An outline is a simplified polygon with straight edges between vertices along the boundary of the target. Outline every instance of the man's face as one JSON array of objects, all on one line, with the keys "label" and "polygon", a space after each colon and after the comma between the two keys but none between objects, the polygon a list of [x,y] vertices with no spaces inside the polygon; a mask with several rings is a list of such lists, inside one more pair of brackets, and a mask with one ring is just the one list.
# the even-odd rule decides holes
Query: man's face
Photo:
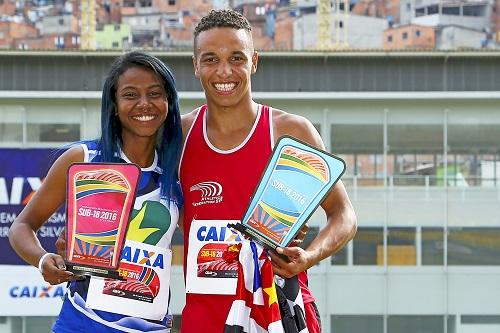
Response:
[{"label": "man's face", "polygon": [[251,99],[251,83],[250,76],[255,73],[257,68],[258,54],[254,51],[250,34],[246,30],[229,28],[214,28],[200,33],[197,38],[196,43],[195,54],[193,61],[195,72],[195,76],[199,78],[204,89],[207,101],[222,107],[228,107],[237,106],[242,100]]}]

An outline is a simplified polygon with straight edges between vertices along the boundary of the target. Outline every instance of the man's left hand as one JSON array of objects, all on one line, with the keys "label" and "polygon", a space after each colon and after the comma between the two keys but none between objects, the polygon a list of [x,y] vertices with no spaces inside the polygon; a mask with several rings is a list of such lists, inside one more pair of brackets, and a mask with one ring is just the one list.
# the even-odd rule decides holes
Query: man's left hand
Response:
[{"label": "man's left hand", "polygon": [[[269,253],[271,257],[273,269],[274,273],[284,278],[290,278],[306,270],[310,267],[310,256],[307,251],[299,247],[293,246],[295,247],[280,247],[276,249],[277,254],[270,251]],[[288,262],[278,255],[287,256],[288,258]]]}]

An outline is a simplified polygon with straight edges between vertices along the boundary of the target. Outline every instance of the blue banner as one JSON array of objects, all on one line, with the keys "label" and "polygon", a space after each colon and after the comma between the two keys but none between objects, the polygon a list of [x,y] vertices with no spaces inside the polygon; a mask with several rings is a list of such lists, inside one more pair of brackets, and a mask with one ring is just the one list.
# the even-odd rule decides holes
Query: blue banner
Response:
[{"label": "blue banner", "polygon": [[[19,265],[26,264],[14,251],[11,247],[8,238],[8,232],[11,225],[33,195],[39,188],[43,179],[49,170],[50,166],[63,151],[54,149],[12,149],[0,149],[0,265]],[[65,208],[63,204],[38,231],[37,235],[43,247],[48,251],[55,252],[55,242],[58,236],[65,226]]]}]

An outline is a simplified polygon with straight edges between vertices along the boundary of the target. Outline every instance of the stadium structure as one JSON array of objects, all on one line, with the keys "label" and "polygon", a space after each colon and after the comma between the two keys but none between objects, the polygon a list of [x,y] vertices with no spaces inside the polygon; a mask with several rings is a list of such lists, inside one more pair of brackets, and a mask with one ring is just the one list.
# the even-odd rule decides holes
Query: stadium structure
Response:
[{"label": "stadium structure", "polygon": [[[495,51],[340,52],[269,52],[261,55],[258,71],[252,83],[256,101],[307,117],[321,134],[327,149],[347,161],[347,170],[343,178],[358,217],[358,234],[344,249],[310,270],[310,284],[319,306],[324,332],[355,333],[491,333],[500,331],[500,158],[500,53]],[[0,269],[0,332],[48,332],[62,302],[63,286],[47,287],[36,268],[23,265],[8,248],[7,231],[15,215],[40,183],[53,151],[73,141],[94,138],[99,134],[100,92],[107,69],[119,52],[70,52],[0,51],[0,228]],[[194,76],[190,52],[153,52],[172,68],[176,76],[183,112],[188,112],[203,103],[203,91]],[[184,303],[184,285],[182,269],[182,235],[174,236],[174,264],[172,272],[172,308],[177,322]],[[39,233],[49,248],[63,225],[64,213],[57,213]],[[307,243],[325,222],[321,211],[311,217]]]}]

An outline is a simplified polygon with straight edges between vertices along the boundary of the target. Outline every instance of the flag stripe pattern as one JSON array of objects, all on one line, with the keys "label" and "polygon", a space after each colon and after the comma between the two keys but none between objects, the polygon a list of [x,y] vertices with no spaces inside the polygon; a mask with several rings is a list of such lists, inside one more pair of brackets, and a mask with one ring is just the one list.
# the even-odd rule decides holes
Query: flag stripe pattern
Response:
[{"label": "flag stripe pattern", "polygon": [[267,251],[252,241],[244,240],[241,244],[238,267],[238,278],[236,296],[227,318],[224,333],[284,333],[272,267]]}]

